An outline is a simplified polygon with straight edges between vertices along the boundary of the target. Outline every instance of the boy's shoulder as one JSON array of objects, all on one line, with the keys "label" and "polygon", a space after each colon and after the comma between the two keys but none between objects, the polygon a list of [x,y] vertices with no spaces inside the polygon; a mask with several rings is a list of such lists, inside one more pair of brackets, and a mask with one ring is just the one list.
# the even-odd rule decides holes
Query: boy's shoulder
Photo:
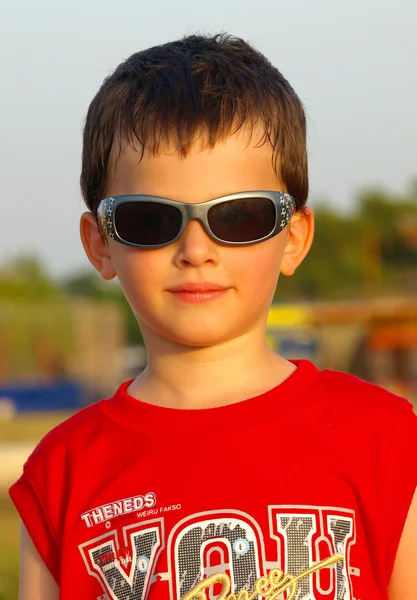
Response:
[{"label": "boy's shoulder", "polygon": [[324,370],[321,389],[326,398],[326,407],[330,413],[342,420],[350,421],[354,420],[358,423],[379,425],[384,422],[388,425],[398,425],[401,421],[405,424],[409,423],[411,427],[415,427],[417,433],[417,419],[411,401],[388,390],[374,383],[369,382],[356,376],[335,370]]},{"label": "boy's shoulder", "polygon": [[102,419],[100,415],[99,403],[94,403],[80,410],[51,429],[38,443],[29,457],[25,465],[25,471],[32,471],[33,469],[42,468],[48,463],[51,467],[56,463],[60,463],[75,454],[82,455],[83,451],[90,442],[98,437],[103,427]]},{"label": "boy's shoulder", "polygon": [[49,431],[40,442],[42,444],[61,444],[66,445],[71,438],[75,435],[80,436],[87,435],[98,426],[97,420],[99,417],[99,403],[94,403],[83,408],[64,420]]}]

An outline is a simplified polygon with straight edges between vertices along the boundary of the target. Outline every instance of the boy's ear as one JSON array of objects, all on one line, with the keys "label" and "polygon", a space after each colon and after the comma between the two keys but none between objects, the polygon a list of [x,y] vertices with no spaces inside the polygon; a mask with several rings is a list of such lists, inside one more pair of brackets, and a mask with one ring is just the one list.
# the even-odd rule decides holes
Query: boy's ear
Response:
[{"label": "boy's ear", "polygon": [[303,211],[296,212],[292,217],[288,228],[287,239],[282,262],[280,272],[284,275],[288,276],[293,275],[296,269],[301,263],[310,250],[314,236],[314,213],[310,207],[305,207]]},{"label": "boy's ear", "polygon": [[103,279],[108,280],[115,278],[116,274],[111,257],[108,246],[103,238],[100,234],[97,223],[91,212],[86,212],[82,214],[80,222],[80,235],[83,246],[88,258],[91,263],[101,275]]}]

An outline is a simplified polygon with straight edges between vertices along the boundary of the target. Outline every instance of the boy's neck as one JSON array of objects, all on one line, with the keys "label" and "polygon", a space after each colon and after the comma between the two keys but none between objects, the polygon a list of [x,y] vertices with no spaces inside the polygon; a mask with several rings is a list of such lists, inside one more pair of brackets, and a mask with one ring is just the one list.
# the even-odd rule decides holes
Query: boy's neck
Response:
[{"label": "boy's neck", "polygon": [[259,395],[277,386],[290,376],[296,368],[293,364],[273,352],[266,343],[264,330],[252,332],[219,345],[206,348],[194,348],[179,346],[168,341],[154,340],[148,346],[148,367],[129,386],[128,393],[134,397],[148,403],[172,408],[193,409],[209,408],[230,404]]}]

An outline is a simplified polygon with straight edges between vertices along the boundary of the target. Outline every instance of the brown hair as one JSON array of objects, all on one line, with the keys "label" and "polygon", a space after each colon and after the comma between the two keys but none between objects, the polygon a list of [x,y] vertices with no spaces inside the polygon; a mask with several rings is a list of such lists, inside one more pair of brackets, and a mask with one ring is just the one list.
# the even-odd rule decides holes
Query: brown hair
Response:
[{"label": "brown hair", "polygon": [[261,125],[265,133],[259,143],[270,142],[275,171],[280,173],[288,191],[296,200],[298,210],[306,204],[308,193],[308,175],[306,141],[306,120],[302,103],[286,79],[263,55],[241,39],[225,34],[212,36],[194,35],[136,53],[118,66],[112,75],[106,78],[89,106],[83,136],[81,187],[84,200],[94,215],[105,193],[111,154],[116,141],[120,144],[125,140],[134,145],[138,141],[143,152],[145,147],[156,155],[165,143],[174,143],[178,152],[185,157],[197,137],[201,136],[206,146],[213,147],[217,140],[228,136],[245,124]]}]

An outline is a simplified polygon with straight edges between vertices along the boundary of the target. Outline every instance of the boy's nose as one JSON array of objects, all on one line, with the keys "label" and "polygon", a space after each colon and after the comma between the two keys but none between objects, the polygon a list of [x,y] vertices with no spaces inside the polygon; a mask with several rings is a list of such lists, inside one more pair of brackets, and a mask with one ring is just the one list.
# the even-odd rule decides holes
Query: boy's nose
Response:
[{"label": "boy's nose", "polygon": [[200,221],[194,219],[188,223],[181,237],[175,244],[176,248],[175,261],[178,266],[200,266],[208,261],[216,265],[218,261],[218,253],[219,247],[217,243],[208,235]]}]

